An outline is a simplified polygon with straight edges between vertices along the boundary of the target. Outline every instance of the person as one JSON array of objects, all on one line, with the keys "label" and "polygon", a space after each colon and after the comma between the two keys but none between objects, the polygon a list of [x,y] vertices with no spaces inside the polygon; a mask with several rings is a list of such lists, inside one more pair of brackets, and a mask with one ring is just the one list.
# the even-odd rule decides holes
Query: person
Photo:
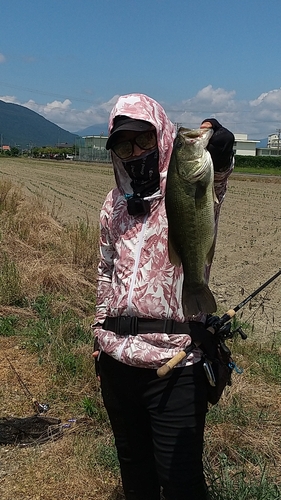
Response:
[{"label": "person", "polygon": [[[100,260],[99,264],[95,322],[93,326],[96,345],[93,355],[97,359],[103,400],[113,430],[120,467],[123,488],[126,500],[159,500],[162,492],[166,500],[205,500],[209,498],[202,465],[203,438],[207,403],[207,382],[203,367],[201,346],[193,349],[179,365],[162,379],[157,376],[157,369],[190,343],[192,339],[204,338],[206,317],[201,314],[191,318],[184,318],[181,302],[183,271],[169,263],[167,245],[167,221],[165,207],[165,189],[167,172],[176,134],[175,128],[158,102],[143,94],[128,94],[118,98],[109,118],[109,137],[105,148],[111,150],[113,167],[117,186],[108,193],[100,213]],[[212,119],[205,119],[201,126],[213,128],[214,133],[209,143],[210,154],[214,156],[215,188],[218,201],[216,209],[216,224],[227,185],[227,180],[233,168],[233,134]]]}]

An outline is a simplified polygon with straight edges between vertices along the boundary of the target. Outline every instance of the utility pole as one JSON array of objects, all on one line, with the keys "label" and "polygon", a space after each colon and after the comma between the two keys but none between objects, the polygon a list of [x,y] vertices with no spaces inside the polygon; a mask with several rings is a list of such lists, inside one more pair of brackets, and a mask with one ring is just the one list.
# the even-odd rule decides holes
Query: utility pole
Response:
[{"label": "utility pole", "polygon": [[278,147],[277,153],[279,157],[280,147],[280,143],[281,129],[279,128],[280,129],[276,129],[277,135],[278,135],[277,144],[277,149]]},{"label": "utility pole", "polygon": [[177,132],[182,125],[182,123],[176,122],[173,124],[176,126],[176,130]]}]

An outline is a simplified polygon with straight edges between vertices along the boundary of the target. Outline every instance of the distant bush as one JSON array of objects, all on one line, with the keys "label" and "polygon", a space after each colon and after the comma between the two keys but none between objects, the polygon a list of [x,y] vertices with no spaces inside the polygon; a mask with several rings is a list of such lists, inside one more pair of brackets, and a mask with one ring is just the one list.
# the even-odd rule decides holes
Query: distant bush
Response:
[{"label": "distant bush", "polygon": [[235,166],[238,168],[243,168],[248,169],[246,168],[267,169],[272,168],[281,170],[281,156],[276,157],[270,156],[249,156],[235,155]]}]

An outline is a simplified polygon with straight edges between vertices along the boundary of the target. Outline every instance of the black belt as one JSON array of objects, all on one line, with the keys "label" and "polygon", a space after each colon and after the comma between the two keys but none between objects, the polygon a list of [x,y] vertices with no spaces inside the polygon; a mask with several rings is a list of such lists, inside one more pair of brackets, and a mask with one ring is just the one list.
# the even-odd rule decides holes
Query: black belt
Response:
[{"label": "black belt", "polygon": [[103,329],[112,331],[121,336],[154,333],[181,334],[189,334],[190,328],[188,323],[181,323],[171,319],[162,320],[160,319],[153,319],[125,316],[111,317],[107,316],[103,324]]}]

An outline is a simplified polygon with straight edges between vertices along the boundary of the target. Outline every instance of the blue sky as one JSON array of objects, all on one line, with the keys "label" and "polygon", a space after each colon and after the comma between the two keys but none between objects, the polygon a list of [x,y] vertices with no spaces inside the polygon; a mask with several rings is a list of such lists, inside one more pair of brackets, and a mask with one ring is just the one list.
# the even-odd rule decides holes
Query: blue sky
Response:
[{"label": "blue sky", "polygon": [[104,124],[118,95],[134,92],[142,92],[161,102],[171,120],[193,128],[197,127],[205,117],[215,117],[234,132],[248,134],[248,138],[261,139],[281,128],[281,77],[280,62],[281,0],[199,0],[195,1],[183,0],[41,0],[2,0],[0,36],[0,99],[26,106],[67,130],[74,132],[92,125]]}]

